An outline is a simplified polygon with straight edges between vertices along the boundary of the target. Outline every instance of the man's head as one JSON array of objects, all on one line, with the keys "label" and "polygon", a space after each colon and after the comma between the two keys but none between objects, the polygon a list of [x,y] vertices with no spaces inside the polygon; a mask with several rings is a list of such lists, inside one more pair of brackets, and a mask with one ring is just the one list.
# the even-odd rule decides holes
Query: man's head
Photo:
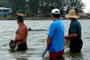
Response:
[{"label": "man's head", "polygon": [[52,9],[51,14],[51,19],[54,20],[57,18],[60,18],[60,10],[58,9]]},{"label": "man's head", "polygon": [[23,16],[17,16],[17,23],[23,23],[24,21]]},{"label": "man's head", "polygon": [[75,9],[70,9],[68,13],[68,14],[65,15],[65,17],[71,20],[77,20],[75,19],[79,18],[77,14]]}]

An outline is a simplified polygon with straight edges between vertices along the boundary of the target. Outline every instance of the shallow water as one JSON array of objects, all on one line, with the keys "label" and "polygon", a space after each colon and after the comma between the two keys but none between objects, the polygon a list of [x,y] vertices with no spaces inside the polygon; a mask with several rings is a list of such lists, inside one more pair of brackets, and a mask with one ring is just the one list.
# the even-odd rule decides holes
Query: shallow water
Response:
[{"label": "shallow water", "polygon": [[[14,52],[14,53],[9,51],[9,49],[8,44],[10,40],[15,38],[15,33],[18,27],[19,26],[15,23],[17,22],[12,20],[11,22],[10,20],[4,21],[2,21],[4,20],[0,21],[0,60],[42,60],[41,55],[42,51],[45,49],[46,45],[46,40],[48,32],[49,25],[50,25],[52,21],[50,20],[46,20],[42,21],[40,20],[36,21],[38,20],[34,21],[36,20],[32,21],[33,20],[28,21],[30,20],[25,20],[25,24],[29,27],[28,28],[30,27],[35,30],[36,29],[44,29],[47,31],[29,31],[28,35],[27,44],[28,42],[28,47],[29,49],[25,52]],[[82,38],[84,43],[83,44],[82,52],[80,53],[76,53],[72,54],[74,53],[70,54],[69,52],[69,48],[66,48],[65,51],[64,56],[65,60],[90,60],[90,31],[89,33],[90,29],[90,23],[89,25],[90,21],[88,20],[79,20],[82,26]],[[68,30],[70,22],[69,20],[63,20],[63,22],[65,26],[65,35],[69,34],[68,33]]]}]

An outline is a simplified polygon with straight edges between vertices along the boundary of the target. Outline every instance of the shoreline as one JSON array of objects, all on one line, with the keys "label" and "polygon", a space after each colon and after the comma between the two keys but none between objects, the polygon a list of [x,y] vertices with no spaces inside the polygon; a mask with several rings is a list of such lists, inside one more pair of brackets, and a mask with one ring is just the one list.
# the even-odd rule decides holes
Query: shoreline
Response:
[{"label": "shoreline", "polygon": [[[50,18],[40,17],[42,18],[34,17],[32,18],[24,18],[24,20],[52,20]],[[0,20],[16,20],[15,16],[14,18],[0,18]],[[84,17],[80,18],[77,19],[81,20],[86,20],[84,19],[88,20],[87,19],[89,20],[90,18],[89,17],[83,18]],[[68,19],[61,18],[61,20],[66,20]]]}]

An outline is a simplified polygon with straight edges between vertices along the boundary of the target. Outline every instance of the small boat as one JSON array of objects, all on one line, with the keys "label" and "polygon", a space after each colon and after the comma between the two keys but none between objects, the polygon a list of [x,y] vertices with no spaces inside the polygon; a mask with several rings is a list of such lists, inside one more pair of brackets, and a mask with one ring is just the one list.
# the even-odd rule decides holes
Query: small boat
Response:
[{"label": "small boat", "polygon": [[30,28],[29,27],[28,31],[48,31],[44,29],[36,29],[34,30]]}]

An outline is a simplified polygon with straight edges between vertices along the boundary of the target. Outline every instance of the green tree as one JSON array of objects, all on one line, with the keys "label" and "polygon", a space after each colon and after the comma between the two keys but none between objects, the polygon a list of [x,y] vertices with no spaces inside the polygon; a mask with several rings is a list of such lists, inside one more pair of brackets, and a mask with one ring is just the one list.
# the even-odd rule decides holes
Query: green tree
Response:
[{"label": "green tree", "polygon": [[8,0],[0,0],[0,7],[9,7],[9,3]]},{"label": "green tree", "polygon": [[17,12],[20,12],[25,13],[26,7],[26,1],[24,0],[9,0],[10,6],[12,8],[12,12],[14,16]]},{"label": "green tree", "polygon": [[8,0],[9,2],[8,6],[9,5],[12,9],[13,13],[13,15],[17,12],[21,12],[27,14],[31,15],[29,16],[34,16],[38,15],[38,10],[42,11],[41,12],[41,14],[40,12],[41,16],[46,17],[50,15],[51,9],[55,8],[59,8],[61,12],[61,16],[63,16],[67,13],[64,13],[71,8],[73,8],[73,7],[77,9],[75,10],[79,11],[77,12],[82,11],[84,5],[81,0],[28,0],[26,3],[26,0]]},{"label": "green tree", "polygon": [[[81,11],[83,11],[84,3],[83,4],[82,0],[68,0],[67,4],[69,5],[67,5],[68,7],[67,6],[68,10],[72,8],[75,8],[77,12],[77,13]],[[71,1],[71,2],[70,3],[70,1]]]}]

